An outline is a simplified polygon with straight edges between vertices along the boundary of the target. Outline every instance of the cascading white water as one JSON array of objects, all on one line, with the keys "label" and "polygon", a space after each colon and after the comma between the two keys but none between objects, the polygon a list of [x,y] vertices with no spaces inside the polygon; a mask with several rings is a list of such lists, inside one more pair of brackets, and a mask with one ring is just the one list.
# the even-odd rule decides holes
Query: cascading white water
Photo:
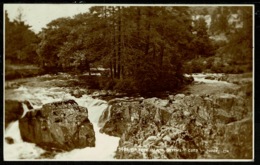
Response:
[{"label": "cascading white water", "polygon": [[[119,138],[106,135],[99,132],[99,128],[97,124],[100,116],[107,107],[108,106],[106,101],[95,99],[87,95],[83,95],[81,98],[76,98],[70,94],[68,89],[64,88],[56,87],[38,87],[27,85],[26,84],[16,89],[11,89],[9,88],[5,89],[5,100],[18,100],[20,101],[29,100],[34,108],[41,108],[43,104],[70,99],[75,100],[79,105],[88,108],[88,116],[94,127],[95,134],[96,140],[96,147],[88,147],[81,149],[75,149],[69,152],[60,153],[55,156],[54,159],[63,160],[112,160],[117,147],[118,146]],[[45,151],[31,143],[24,142],[22,141],[19,129],[19,121],[14,122],[9,124],[9,126],[5,129],[4,133],[4,137],[10,137],[14,140],[14,144],[8,144],[4,139],[4,160],[21,160],[19,159],[31,160],[38,159]],[[208,74],[193,74],[194,80],[198,82],[211,83],[223,83],[230,84],[227,82],[223,81],[204,79]],[[27,111],[27,106],[23,105],[25,112]],[[31,82],[36,84],[39,82]],[[52,76],[48,77],[51,78]]]},{"label": "cascading white water", "polygon": [[[72,96],[65,90],[61,88],[50,88],[28,87],[20,87],[17,89],[9,89],[5,91],[5,99],[26,100],[30,100],[30,101],[34,108],[40,108],[43,104],[50,103],[56,101],[60,101],[66,99],[72,99],[76,101],[79,105],[87,108],[89,118],[93,125],[95,133],[96,141],[96,147],[88,147],[81,149],[75,149],[71,151],[57,154],[53,159],[68,160],[112,160],[115,151],[118,145],[119,138],[106,135],[99,132],[99,128],[97,124],[99,118],[102,113],[107,107],[107,102],[99,99],[94,99],[90,96],[84,95],[80,98],[76,98]],[[4,145],[4,160],[33,159],[37,159],[45,151],[31,143],[24,142],[22,141],[19,129],[19,123],[20,122],[16,121],[11,123],[5,131],[4,137],[10,137],[14,140],[14,144],[8,144],[5,140]],[[24,107],[27,112],[26,105],[25,107]]]},{"label": "cascading white water", "polygon": [[25,114],[29,111],[27,105],[23,103],[22,102],[22,106],[24,111],[21,117],[21,118],[25,116]]},{"label": "cascading white water", "polygon": [[120,138],[110,136],[105,134],[101,134],[99,131],[100,128],[98,126],[98,120],[102,113],[107,107],[108,106],[106,102],[101,100],[95,99],[92,98],[86,95],[83,95],[83,97],[74,100],[81,106],[89,108],[88,109],[88,115],[90,120],[93,124],[96,140],[96,146],[92,148],[88,147],[83,149],[76,149],[72,151],[64,153],[59,154],[55,156],[55,159],[70,160],[109,160],[113,159],[114,153],[116,150],[118,145],[119,139]]},{"label": "cascading white water", "polygon": [[213,83],[218,83],[231,84],[227,82],[226,81],[222,81],[216,80],[206,79],[207,75],[208,76],[220,77],[224,75],[220,73],[208,73],[206,74],[200,73],[196,74],[192,74],[192,76],[194,79],[194,81],[199,82],[210,83],[208,84]]}]

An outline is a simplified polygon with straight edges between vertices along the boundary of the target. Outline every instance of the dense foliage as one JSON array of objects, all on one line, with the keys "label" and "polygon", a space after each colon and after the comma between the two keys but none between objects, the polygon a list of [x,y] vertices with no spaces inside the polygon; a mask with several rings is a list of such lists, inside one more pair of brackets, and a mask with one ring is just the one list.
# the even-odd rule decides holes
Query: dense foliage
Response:
[{"label": "dense foliage", "polygon": [[[213,47],[216,51],[214,56],[209,57],[203,56],[207,58],[196,59],[189,61],[185,67],[187,72],[205,72],[230,73],[235,73],[252,72],[253,38],[252,19],[253,14],[252,7],[241,7],[237,6],[229,7],[220,7],[211,8],[207,8],[211,19],[210,25],[208,29],[209,38],[213,38]],[[201,11],[206,8],[203,8],[198,11]]]},{"label": "dense foliage", "polygon": [[[198,40],[199,36],[204,29],[200,29],[197,25],[195,30],[192,26],[192,19],[188,7],[112,7],[103,7],[99,6],[90,8],[90,12],[88,13],[77,15],[73,18],[62,18],[50,22],[40,35],[41,41],[37,50],[41,58],[42,66],[53,71],[53,67],[63,70],[71,70],[75,69],[83,71],[89,71],[90,67],[97,66],[101,66],[110,69],[106,76],[109,77],[108,83],[115,82],[113,88],[120,90],[127,90],[142,92],[148,92],[166,90],[173,90],[178,88],[185,84],[183,74],[182,63],[186,60],[193,58],[194,53],[202,54],[210,45],[207,39]],[[193,52],[198,43],[202,48],[197,52]],[[198,31],[195,35],[194,30]]]},{"label": "dense foliage", "polygon": [[[250,63],[252,52],[252,12],[250,7],[188,7],[178,6],[172,7],[148,6],[144,7],[130,6],[95,6],[90,8],[89,12],[66,18],[59,18],[52,21],[36,36],[23,21],[15,20],[11,23],[6,12],[6,58],[12,61],[37,62],[46,72],[56,72],[60,71],[71,72],[89,73],[93,72],[93,68],[107,68],[102,73],[101,78],[90,79],[98,82],[93,82],[97,88],[115,89],[127,92],[140,92],[144,93],[162,91],[170,91],[178,89],[186,83],[183,73],[189,71],[191,72],[204,71],[204,69],[211,69],[211,64],[215,66],[215,59],[212,59],[215,54],[219,55],[221,65],[216,67],[218,68],[224,64],[223,60],[230,58],[233,63],[237,57],[240,59],[246,58],[248,63]],[[227,39],[220,42],[213,38],[219,35],[224,35]],[[206,15],[211,15],[211,22],[209,27],[207,24]],[[230,19],[236,13],[236,22],[230,23]],[[194,19],[193,15],[203,15]],[[239,23],[243,25],[242,27],[236,27]],[[204,61],[203,65],[200,61]],[[186,63],[190,65],[183,65]]]},{"label": "dense foliage", "polygon": [[30,26],[26,24],[22,20],[22,16],[21,12],[18,16],[18,18],[11,22],[9,18],[8,19],[8,14],[9,13],[5,12],[5,56],[6,62],[11,63],[19,64],[22,63],[33,64],[37,64],[38,60],[38,58],[35,49],[36,51],[37,44],[39,41],[37,36],[34,32],[30,30]]}]

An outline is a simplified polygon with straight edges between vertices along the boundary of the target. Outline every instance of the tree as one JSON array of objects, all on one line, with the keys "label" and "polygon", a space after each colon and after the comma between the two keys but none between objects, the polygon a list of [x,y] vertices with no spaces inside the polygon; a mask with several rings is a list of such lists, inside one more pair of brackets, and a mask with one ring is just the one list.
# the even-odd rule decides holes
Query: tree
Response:
[{"label": "tree", "polygon": [[227,33],[229,32],[229,28],[228,17],[230,13],[229,7],[217,7],[213,12],[212,17],[211,15],[211,19],[210,32],[213,34],[217,34],[215,35],[222,33],[226,34]]},{"label": "tree", "polygon": [[194,53],[195,58],[202,57],[206,57],[214,55],[215,53],[214,47],[209,37],[207,30],[207,25],[205,19],[202,17],[198,18],[200,19],[194,21],[194,25],[193,29],[195,34],[195,36],[192,43],[193,43],[195,52]]},{"label": "tree", "polygon": [[72,18],[63,18],[52,21],[41,34],[41,42],[39,45],[38,54],[40,55],[43,67],[51,68],[59,66],[58,68],[64,71],[68,68],[78,68],[85,65],[90,66],[100,66],[110,68],[110,80],[118,82],[114,89],[124,90],[127,85],[127,87],[143,93],[165,90],[174,90],[180,87],[183,83],[184,78],[182,68],[182,62],[190,58],[194,48],[191,44],[195,36],[192,34],[191,15],[188,7],[143,7],[99,6],[90,7],[90,12],[78,15]]},{"label": "tree", "polygon": [[54,20],[47,24],[47,28],[43,29],[43,31],[38,35],[41,39],[41,41],[37,49],[37,52],[40,59],[40,63],[42,67],[43,68],[47,71],[57,71],[61,70],[62,67],[68,67],[64,65],[66,65],[67,61],[70,61],[70,57],[64,57],[64,59],[60,53],[62,48],[62,46],[66,43],[67,39],[68,34],[69,35],[71,28],[69,23],[70,19],[68,18],[61,18]]},{"label": "tree", "polygon": [[34,32],[30,30],[30,26],[26,24],[25,23],[22,19],[22,13],[19,13],[17,19],[13,20],[15,21],[10,21],[7,11],[5,11],[5,52],[6,60],[12,63],[28,63],[37,64],[38,62],[36,51],[36,47],[39,41],[38,38]]},{"label": "tree", "polygon": [[253,23],[252,19],[253,15],[252,7],[237,7],[236,10],[237,11],[240,22],[239,23],[243,26],[241,27],[232,27],[235,28],[234,32],[230,34],[228,39],[229,41],[224,48],[225,53],[231,55],[233,61],[239,64],[249,64],[252,68],[252,64],[253,44],[253,40],[252,36],[253,34],[252,27]]}]

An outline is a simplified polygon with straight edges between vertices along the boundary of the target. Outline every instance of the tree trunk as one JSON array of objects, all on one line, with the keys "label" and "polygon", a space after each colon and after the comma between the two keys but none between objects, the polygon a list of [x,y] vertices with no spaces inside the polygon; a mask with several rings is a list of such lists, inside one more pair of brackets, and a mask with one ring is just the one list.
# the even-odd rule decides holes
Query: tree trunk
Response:
[{"label": "tree trunk", "polygon": [[118,10],[119,15],[118,20],[118,63],[117,70],[118,68],[117,74],[117,78],[121,79],[120,78],[121,72],[121,32],[122,34],[121,29],[121,8],[119,5]]},{"label": "tree trunk", "polygon": [[111,60],[110,63],[110,78],[113,79],[114,78],[113,73],[113,64]]},{"label": "tree trunk", "polygon": [[164,47],[165,46],[161,45],[160,52],[160,57],[159,62],[160,70],[162,70],[163,63],[164,51]]},{"label": "tree trunk", "polygon": [[156,47],[154,43],[153,45],[153,59],[157,58],[156,57]]},{"label": "tree trunk", "polygon": [[[140,29],[141,23],[141,8],[139,7],[137,7],[137,16],[136,20],[137,24],[137,40],[140,40],[140,33],[141,27]],[[140,58],[140,54],[137,54],[135,58],[135,62],[134,75],[137,75],[137,73],[139,69],[140,65],[139,67]],[[137,42],[136,45],[139,50],[141,48],[140,43],[141,42]]]},{"label": "tree trunk", "polygon": [[140,26],[141,16],[141,12],[140,7],[137,7],[137,36],[139,39],[140,35]]},{"label": "tree trunk", "polygon": [[[117,65],[117,57],[116,59],[117,54],[117,50],[116,37],[116,21],[114,17],[113,22],[113,34],[114,32],[113,37],[113,46],[114,44],[113,53],[113,64],[114,78],[116,78],[117,74],[117,67],[116,69]],[[116,8],[112,7],[112,12],[115,18],[115,9]]]},{"label": "tree trunk", "polygon": [[125,20],[124,19],[124,6],[123,8],[122,6],[120,15],[121,29],[121,35],[120,33],[121,39],[121,64],[120,79],[124,79],[125,71],[125,64],[126,66],[125,61],[126,56],[125,49],[126,51],[125,46],[125,32],[126,26],[124,24]]},{"label": "tree trunk", "polygon": [[147,23],[146,31],[147,33],[146,38],[145,53],[144,51],[145,55],[146,56],[147,56],[149,52],[150,40],[150,30],[151,26],[150,21],[151,10],[150,12],[151,8],[149,7],[148,6]]}]

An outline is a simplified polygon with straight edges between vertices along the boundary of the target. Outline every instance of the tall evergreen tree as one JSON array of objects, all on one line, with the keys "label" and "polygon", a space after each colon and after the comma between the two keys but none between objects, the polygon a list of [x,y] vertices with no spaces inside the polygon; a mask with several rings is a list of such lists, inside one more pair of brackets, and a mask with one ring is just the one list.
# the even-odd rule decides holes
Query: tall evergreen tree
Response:
[{"label": "tall evergreen tree", "polygon": [[210,40],[207,27],[206,20],[202,17],[198,18],[200,19],[194,21],[194,25],[193,29],[195,34],[193,35],[195,36],[192,43],[193,43],[194,49],[194,57],[192,58],[204,57],[208,57],[214,55],[215,53],[214,47],[211,40]]}]

